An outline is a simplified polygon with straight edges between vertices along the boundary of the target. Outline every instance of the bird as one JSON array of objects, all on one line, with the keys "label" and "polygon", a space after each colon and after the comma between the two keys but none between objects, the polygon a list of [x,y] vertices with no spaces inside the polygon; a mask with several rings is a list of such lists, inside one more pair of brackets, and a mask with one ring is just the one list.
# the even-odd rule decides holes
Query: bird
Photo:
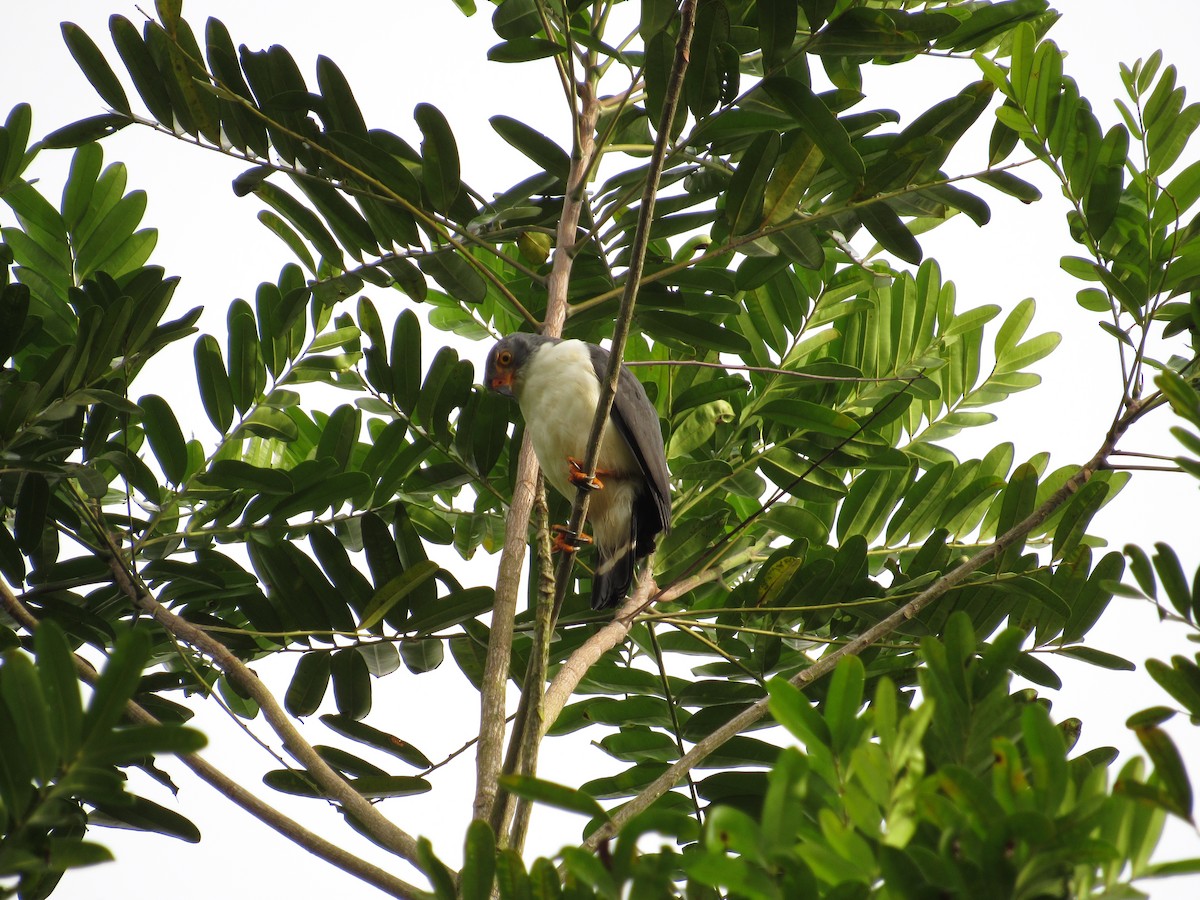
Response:
[{"label": "bird", "polygon": [[[627,597],[637,564],[655,549],[658,535],[669,532],[671,511],[670,480],[658,415],[641,382],[623,365],[597,463],[595,483],[588,484],[583,461],[610,354],[599,345],[520,332],[502,337],[489,351],[484,372],[486,388],[516,399],[545,479],[563,496],[573,500],[581,481],[596,491],[590,502],[588,519],[598,554],[592,581],[591,607],[597,611],[615,606]],[[569,541],[559,547],[575,550]]]}]

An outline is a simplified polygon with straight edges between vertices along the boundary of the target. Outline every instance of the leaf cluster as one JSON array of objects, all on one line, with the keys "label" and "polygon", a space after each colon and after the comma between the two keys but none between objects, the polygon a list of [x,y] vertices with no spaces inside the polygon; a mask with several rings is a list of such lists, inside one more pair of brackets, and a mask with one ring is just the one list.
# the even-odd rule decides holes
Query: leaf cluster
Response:
[{"label": "leaf cluster", "polygon": [[[1072,205],[1067,227],[1087,254],[1063,265],[1090,284],[1078,299],[1120,343],[1124,391],[1111,445],[1146,412],[1168,406],[1181,418],[1179,468],[1199,474],[1194,222],[1185,220],[1200,193],[1195,163],[1171,175],[1200,119],[1156,57],[1127,70],[1124,122],[1103,133],[1045,33],[1056,17],[1042,1],[859,5],[814,0],[700,2],[625,358],[644,383],[667,435],[675,519],[654,560],[658,601],[630,624],[627,641],[592,658],[549,734],[590,728],[621,771],[567,789],[512,770],[499,788],[610,823],[601,799],[637,809],[605,858],[577,846],[526,868],[513,835],[472,824],[459,884],[425,841],[413,853],[438,896],[672,896],[858,896],[997,891],[1034,896],[1120,889],[1144,874],[1164,811],[1190,816],[1190,786],[1153,712],[1136,721],[1156,774],[1130,763],[1111,786],[1106,752],[1070,757],[1073,724],[1054,725],[1034,691],[1010,691],[1011,675],[1058,688],[1057,654],[1120,670],[1133,664],[1085,643],[1128,568],[1149,597],[1161,580],[1174,614],[1195,624],[1196,602],[1172,553],[1106,552],[1091,519],[1129,480],[1108,461],[1052,467],[1047,453],[1019,461],[1010,442],[963,461],[951,449],[955,434],[996,420],[995,404],[1040,382],[1033,368],[1059,345],[1058,334],[1031,332],[1036,304],[969,306],[921,247],[919,235],[960,212],[983,226],[989,206],[948,163],[957,144],[998,103],[982,186],[1032,202],[1038,191],[1005,168],[1018,145],[1051,168]],[[62,26],[68,49],[110,111],[60,129],[30,149],[30,109],[16,106],[0,133],[0,195],[16,219],[0,233],[0,572],[38,628],[13,618],[11,650],[0,673],[20,747],[1,798],[6,822],[52,878],[63,838],[84,849],[82,809],[117,802],[63,776],[78,757],[51,749],[63,736],[28,705],[72,680],[60,649],[105,654],[138,676],[110,704],[130,699],[173,724],[188,714],[172,696],[212,695],[241,717],[261,712],[226,664],[139,618],[160,608],[199,628],[242,664],[287,652],[297,660],[281,706],[294,718],[316,717],[338,741],[314,749],[359,794],[377,801],[434,789],[438,765],[372,709],[375,679],[416,677],[450,661],[476,689],[508,679],[531,696],[572,673],[596,641],[586,563],[554,629],[538,619],[534,577],[504,665],[492,671],[495,591],[434,560],[502,550],[522,430],[508,402],[476,384],[473,362],[432,338],[437,330],[476,340],[542,324],[563,303],[566,337],[603,340],[628,280],[653,133],[668,98],[683,21],[671,3],[646,0],[627,39],[608,32],[610,5],[504,0],[493,9],[496,63],[551,59],[573,110],[572,150],[504,114],[489,122],[533,173],[486,196],[465,181],[452,123],[429,103],[413,108],[414,141],[369,124],[340,68],[322,56],[309,80],[287,49],[239,47],[219,20],[194,29],[169,2],[141,28],[115,15],[108,30],[122,73],[78,26]],[[232,183],[293,259],[225,310],[225,332],[195,336],[190,362],[205,423],[186,422],[174,392],[134,381],[152,357],[194,332],[199,310],[163,322],[178,279],[149,264],[155,231],[140,227],[146,199],[94,141],[130,125],[232,154],[250,167]],[[906,123],[892,110],[863,109],[862,69],[933,54],[974,55],[982,75]],[[744,728],[682,774],[688,786],[643,805],[649,789],[738,716],[762,706],[793,736],[786,745]],[[61,203],[44,198],[29,171],[39,149],[75,148]],[[905,622],[800,692],[787,684],[896,614]],[[1151,670],[1191,716],[1199,715],[1189,660]],[[279,768],[264,775],[275,791],[327,798],[313,771]],[[999,549],[933,604],[909,605],[990,544]],[[52,785],[62,820],[36,834],[22,815]],[[1148,328],[1191,339],[1191,349],[1156,363]],[[657,832],[679,847],[639,854],[636,841]],[[172,832],[172,823],[139,805],[142,827]],[[1158,372],[1153,395],[1141,395],[1144,365]]]}]

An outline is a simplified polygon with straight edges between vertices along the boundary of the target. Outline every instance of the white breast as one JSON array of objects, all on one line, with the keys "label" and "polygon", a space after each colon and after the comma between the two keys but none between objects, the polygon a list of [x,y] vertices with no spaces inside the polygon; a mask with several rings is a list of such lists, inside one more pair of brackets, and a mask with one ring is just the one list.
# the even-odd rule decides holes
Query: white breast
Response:
[{"label": "white breast", "polygon": [[[596,377],[587,345],[577,339],[542,345],[527,362],[516,392],[528,433],[542,469],[548,481],[564,496],[574,499],[576,488],[569,482],[567,456],[584,461],[587,442],[600,392],[600,383]],[[626,485],[610,484],[611,480],[624,481],[624,477],[641,476],[637,462],[625,441],[610,422],[606,430],[598,467],[616,475],[617,479],[604,479],[606,486],[616,489],[607,497],[608,490],[598,492],[592,499],[593,513],[599,513]]]}]

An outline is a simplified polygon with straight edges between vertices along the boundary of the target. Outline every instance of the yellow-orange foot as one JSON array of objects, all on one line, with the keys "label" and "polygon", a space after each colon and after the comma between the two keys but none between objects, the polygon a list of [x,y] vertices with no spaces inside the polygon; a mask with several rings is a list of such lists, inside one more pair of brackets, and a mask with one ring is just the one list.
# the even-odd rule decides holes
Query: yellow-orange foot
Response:
[{"label": "yellow-orange foot", "polygon": [[574,485],[590,491],[601,490],[604,486],[599,475],[608,476],[612,473],[597,468],[596,474],[589,477],[582,461],[573,457],[567,457],[569,469],[568,474],[568,480]]},{"label": "yellow-orange foot", "polygon": [[579,534],[573,531],[565,524],[555,524],[550,527],[553,533],[552,552],[567,552],[572,553],[577,551],[581,545],[592,543],[592,538],[585,534]]}]

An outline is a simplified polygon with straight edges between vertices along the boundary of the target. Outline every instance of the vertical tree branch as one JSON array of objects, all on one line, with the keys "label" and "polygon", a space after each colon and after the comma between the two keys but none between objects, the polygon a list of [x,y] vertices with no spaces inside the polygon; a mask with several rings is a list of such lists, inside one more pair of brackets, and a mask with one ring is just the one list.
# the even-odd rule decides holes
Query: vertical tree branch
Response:
[{"label": "vertical tree branch", "polygon": [[[490,822],[493,818],[501,769],[506,716],[506,696],[513,632],[538,465],[527,436],[520,450],[512,502],[507,516],[504,548],[500,559],[484,675],[481,687],[480,736],[477,752],[477,783],[473,809],[474,817]],[[595,149],[594,137],[599,108],[590,82],[579,84],[580,109],[574,114],[576,136],[563,210],[556,234],[556,246],[547,283],[547,310],[541,333],[560,337],[566,319],[569,279],[577,249],[578,225],[584,206],[584,195]]]},{"label": "vertical tree branch", "polygon": [[[625,347],[641,280],[660,179],[664,167],[689,58],[691,40],[694,29],[697,0],[684,0],[680,12],[680,26],[675,55],[667,85],[657,134],[646,175],[637,222],[631,246],[631,257],[619,311],[615,320],[609,361],[588,440],[588,448],[584,468],[589,478],[594,477],[601,445],[614,399]],[[580,534],[585,523],[591,493],[582,485],[575,498],[569,525],[570,533]],[[555,613],[561,608],[570,582],[574,559],[573,554],[563,553],[558,566]]]},{"label": "vertical tree branch", "polygon": [[533,505],[538,466],[527,434],[519,451],[516,480],[505,528],[505,540],[500,560],[481,693],[479,742],[476,753],[477,786],[473,806],[473,818],[491,821],[496,801],[507,715],[506,700],[514,625],[526,547],[529,515]]},{"label": "vertical tree branch", "polygon": [[[523,683],[522,701],[513,724],[513,736],[503,771],[529,775],[537,774],[537,751],[543,719],[543,697],[548,667],[548,651],[554,625],[553,606],[555,587],[549,524],[549,515],[543,479],[539,478],[539,488],[534,507],[537,542],[536,551],[538,586],[537,591],[537,611],[528,664]],[[527,833],[532,804],[527,798],[515,798],[502,789],[494,815],[495,830],[502,844],[520,853]],[[511,812],[511,826],[506,827]]]},{"label": "vertical tree branch", "polygon": [[[600,445],[613,401],[647,248],[658,186],[683,83],[694,24],[696,0],[685,0],[682,10],[680,32],[658,134],[645,183],[623,298],[615,324],[609,365],[589,437],[586,467],[594,475]],[[567,313],[567,291],[578,239],[578,222],[584,207],[586,183],[595,151],[594,132],[599,111],[593,80],[580,85],[581,116],[552,271],[547,282],[548,306],[542,334],[560,337]],[[523,758],[527,767],[535,767],[537,746],[546,726],[542,721],[537,729],[527,728],[542,697],[542,683],[527,679],[517,712],[508,755],[511,766]],[[499,746],[490,744],[498,730],[491,729],[485,760],[482,729],[488,727],[486,720],[482,724],[475,813],[493,822],[499,834],[507,813],[497,809]],[[574,555],[564,552],[556,573],[556,588],[547,639],[562,605],[571,576]],[[499,582],[488,660],[503,658],[506,671],[511,652],[511,618],[502,647],[495,623],[502,610]],[[515,552],[507,540],[519,524],[522,536],[527,528],[529,508],[517,506],[516,495],[509,514],[505,552]],[[589,493],[581,489],[576,498],[569,528],[578,533],[585,522]],[[516,579],[505,583],[504,617],[515,615]],[[489,704],[488,692],[501,690],[504,684],[484,679],[484,716],[500,718]],[[514,569],[519,576],[519,565],[514,564],[506,572]],[[532,653],[544,652],[543,648],[534,647]]]}]

